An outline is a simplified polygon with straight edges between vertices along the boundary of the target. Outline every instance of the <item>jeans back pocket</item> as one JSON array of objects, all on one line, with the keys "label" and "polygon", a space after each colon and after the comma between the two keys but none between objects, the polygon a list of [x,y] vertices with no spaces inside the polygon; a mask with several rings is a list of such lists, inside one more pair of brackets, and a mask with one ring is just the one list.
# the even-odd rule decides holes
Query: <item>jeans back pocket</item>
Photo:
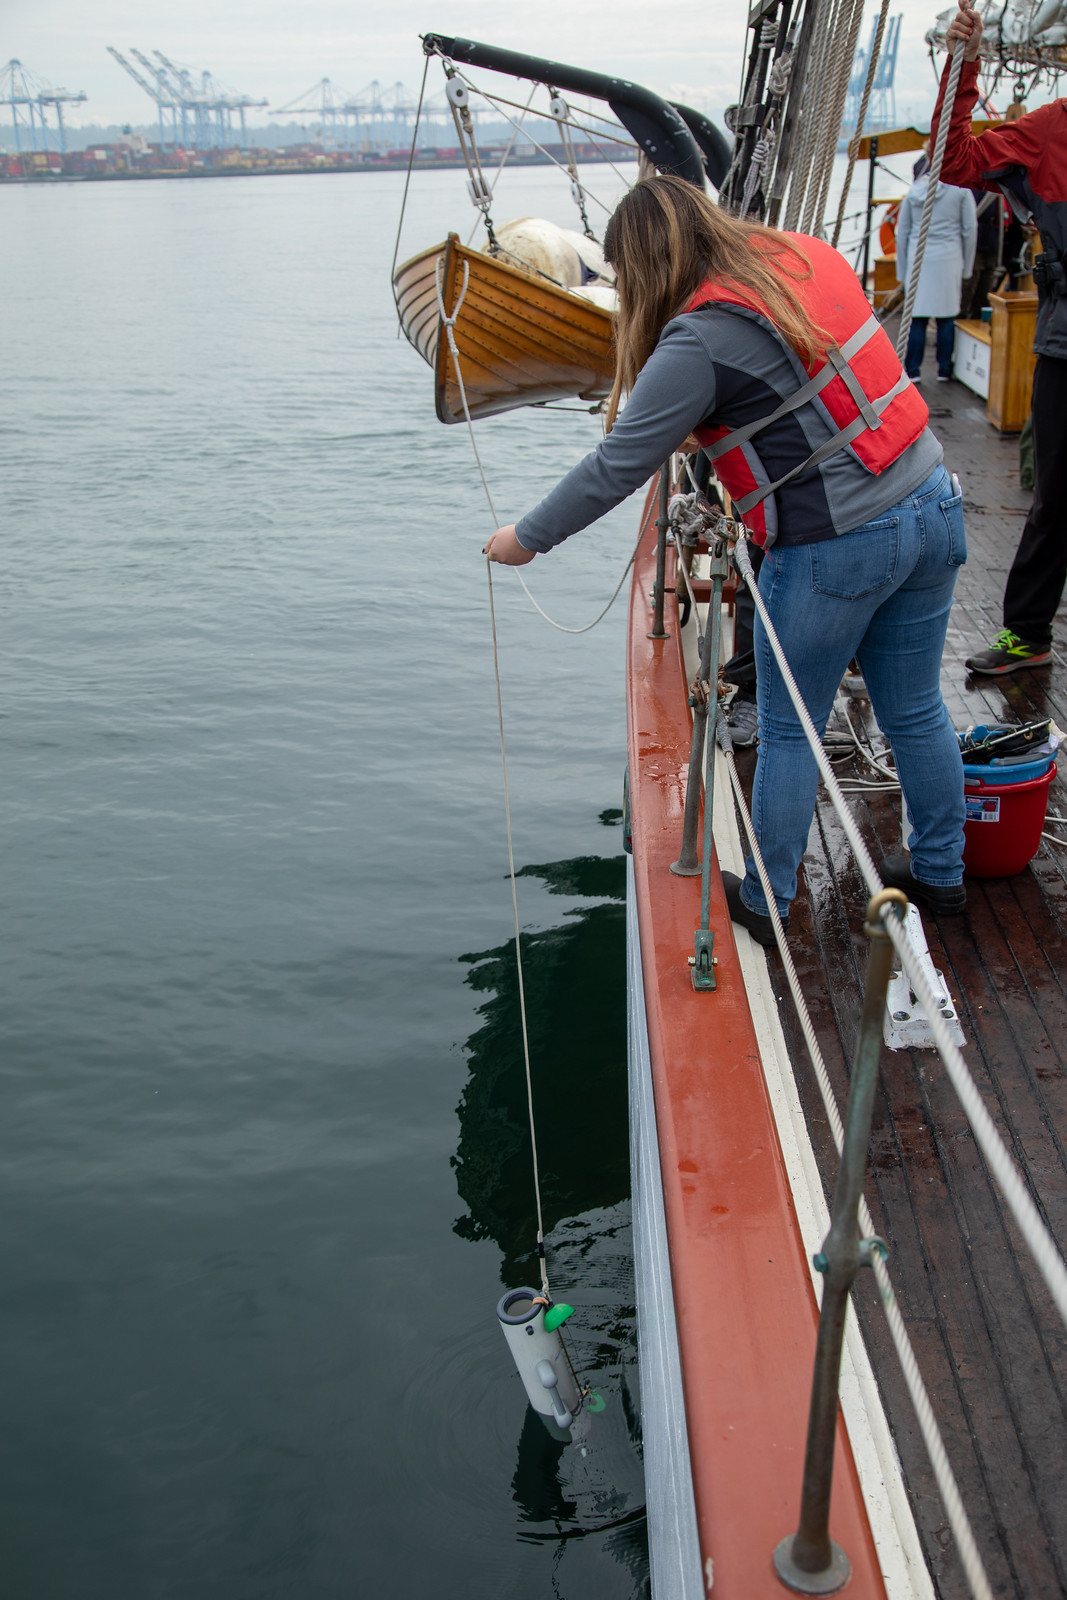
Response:
[{"label": "jeans back pocket", "polygon": [[811,565],[811,584],[813,592],[833,598],[853,600],[875,593],[893,582],[896,574],[899,542],[899,518],[888,517],[867,524],[851,532],[809,546]]},{"label": "jeans back pocket", "polygon": [[961,493],[940,502],[940,510],[944,518],[948,539],[947,565],[952,566],[961,566],[967,561],[967,546]]}]

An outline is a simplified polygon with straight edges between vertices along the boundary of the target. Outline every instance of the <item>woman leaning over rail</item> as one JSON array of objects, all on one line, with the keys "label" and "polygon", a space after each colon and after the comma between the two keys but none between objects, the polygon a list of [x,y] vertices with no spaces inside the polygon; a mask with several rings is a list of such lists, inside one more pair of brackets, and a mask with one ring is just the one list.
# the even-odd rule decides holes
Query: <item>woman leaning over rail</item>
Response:
[{"label": "woman leaning over rail", "polygon": [[[904,373],[849,264],[828,244],[735,219],[679,178],[657,177],[637,183],[608,222],[604,249],[618,282],[617,371],[605,439],[517,524],[497,529],[486,548],[491,561],[520,566],[587,526],[645,483],[691,432],[714,457],[719,477],[764,554],[758,585],[814,723],[822,732],[849,660],[858,658],[880,727],[891,744],[911,820],[910,855],[885,860],[883,878],[940,913],[962,912],[963,778],[959,748],[939,690],[940,663],[957,572],[967,553],[960,496],[943,467],[941,445],[927,427],[928,409]],[[786,921],[814,810],[818,771],[758,618],[755,637],[760,740],[751,810],[779,910]],[[732,917],[765,945],[773,942],[772,924],[751,858],[744,879],[723,874]]]}]

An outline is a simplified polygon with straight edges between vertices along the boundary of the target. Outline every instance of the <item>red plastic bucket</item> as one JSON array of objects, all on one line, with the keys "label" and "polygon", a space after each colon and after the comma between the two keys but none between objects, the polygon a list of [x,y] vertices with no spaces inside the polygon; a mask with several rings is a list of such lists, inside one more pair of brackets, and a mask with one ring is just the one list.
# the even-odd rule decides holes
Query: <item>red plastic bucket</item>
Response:
[{"label": "red plastic bucket", "polygon": [[1015,784],[967,783],[965,789],[966,813],[964,855],[965,870],[972,876],[990,878],[1006,877],[1022,871],[1037,852],[1046,816],[1048,791],[1057,771],[1054,761],[1048,771],[1039,777]]}]

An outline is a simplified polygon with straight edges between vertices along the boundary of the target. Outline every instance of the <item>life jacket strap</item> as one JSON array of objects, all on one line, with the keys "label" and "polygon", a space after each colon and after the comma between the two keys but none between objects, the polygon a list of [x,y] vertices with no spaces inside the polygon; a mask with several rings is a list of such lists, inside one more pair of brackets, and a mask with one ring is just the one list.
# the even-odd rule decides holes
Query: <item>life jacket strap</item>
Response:
[{"label": "life jacket strap", "polygon": [[706,453],[712,461],[745,443],[757,434],[811,401],[838,376],[842,377],[863,415],[870,417],[865,426],[879,426],[879,416],[860,386],[847,363],[880,331],[881,323],[872,315],[841,347],[829,346],[826,362],[817,374],[785,400],[771,413],[737,429],[710,447],[706,447]]},{"label": "life jacket strap", "polygon": [[[738,516],[744,517],[750,510],[790,481],[816,467],[831,456],[846,448],[856,438],[870,426],[862,413],[843,429],[821,445],[804,461],[774,482],[732,502]],[[896,397],[906,390],[911,380],[904,372],[892,389],[871,404],[878,419]]]}]

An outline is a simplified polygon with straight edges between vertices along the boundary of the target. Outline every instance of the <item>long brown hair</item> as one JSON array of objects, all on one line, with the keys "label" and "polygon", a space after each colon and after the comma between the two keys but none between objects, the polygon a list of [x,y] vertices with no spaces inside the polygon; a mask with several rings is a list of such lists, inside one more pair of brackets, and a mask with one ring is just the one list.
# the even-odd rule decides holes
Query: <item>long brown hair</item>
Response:
[{"label": "long brown hair", "polygon": [[692,185],[676,177],[663,175],[640,180],[621,201],[608,223],[604,241],[605,257],[615,270],[619,301],[615,328],[616,376],[607,411],[607,427],[612,427],[624,393],[628,393],[670,319],[682,312],[700,285],[710,279],[747,292],[765,305],[778,331],[807,365],[821,359],[831,341],[811,320],[788,281],[802,282],[812,276],[812,267],[799,248],[780,232],[731,216]]}]

